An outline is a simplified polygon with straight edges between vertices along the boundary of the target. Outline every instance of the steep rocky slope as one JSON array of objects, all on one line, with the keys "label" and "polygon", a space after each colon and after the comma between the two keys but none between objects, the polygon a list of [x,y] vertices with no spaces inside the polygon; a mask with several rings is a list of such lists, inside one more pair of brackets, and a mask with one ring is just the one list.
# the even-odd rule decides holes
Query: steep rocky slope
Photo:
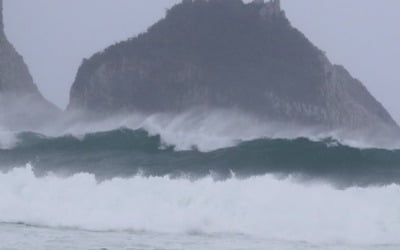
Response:
[{"label": "steep rocky slope", "polygon": [[12,128],[37,126],[43,123],[58,114],[59,110],[53,105],[43,98],[33,80],[26,65],[21,57],[7,39],[4,30],[2,9],[3,5],[3,0],[0,0],[0,86],[0,127],[8,127]]},{"label": "steep rocky slope", "polygon": [[340,128],[355,130],[363,129],[398,130],[397,125],[390,115],[359,81],[351,76],[342,66],[332,65],[322,51],[317,48],[299,31],[292,26],[279,6],[279,1],[264,2],[259,0],[246,4],[239,0],[185,0],[168,11],[166,17],[148,29],[148,31],[136,37],[114,45],[84,61],[79,70],[71,90],[68,110],[82,110],[104,115],[117,112],[179,112],[194,108],[232,108],[256,115],[263,118],[306,125],[321,126],[335,129]]}]

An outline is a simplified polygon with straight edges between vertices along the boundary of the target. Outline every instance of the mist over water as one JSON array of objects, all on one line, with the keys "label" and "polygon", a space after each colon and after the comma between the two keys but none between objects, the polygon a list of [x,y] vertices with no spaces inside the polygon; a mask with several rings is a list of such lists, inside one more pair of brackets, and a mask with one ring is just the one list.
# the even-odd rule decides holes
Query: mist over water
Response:
[{"label": "mist over water", "polygon": [[119,114],[101,119],[94,119],[82,112],[67,112],[52,120],[42,121],[41,126],[34,126],[24,121],[16,121],[20,126],[6,126],[0,127],[0,132],[7,136],[0,136],[0,145],[4,144],[4,147],[12,147],[18,134],[26,132],[31,132],[50,137],[61,137],[70,135],[82,139],[88,134],[110,131],[122,128],[134,130],[143,129],[151,135],[159,135],[163,143],[174,146],[174,150],[188,150],[194,147],[200,151],[205,152],[236,145],[240,142],[263,138],[276,139],[294,139],[302,137],[317,141],[326,138],[332,138],[346,145],[361,148],[380,148],[395,149],[400,148],[400,135],[393,136],[387,131],[362,131],[358,132],[338,129],[334,130],[323,127],[313,127],[290,123],[280,122],[247,114],[237,110],[216,109],[212,110],[198,110],[194,109],[183,113],[166,113],[150,114],[137,113]]}]

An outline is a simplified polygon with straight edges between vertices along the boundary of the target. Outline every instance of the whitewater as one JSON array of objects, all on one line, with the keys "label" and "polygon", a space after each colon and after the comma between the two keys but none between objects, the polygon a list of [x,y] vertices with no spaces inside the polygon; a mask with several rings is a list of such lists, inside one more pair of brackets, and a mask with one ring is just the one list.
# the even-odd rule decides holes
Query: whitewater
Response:
[{"label": "whitewater", "polygon": [[[270,249],[275,246],[279,249],[309,249],[313,247],[322,247],[326,249],[398,249],[400,245],[399,235],[400,229],[400,202],[398,198],[400,187],[396,185],[380,187],[337,189],[325,183],[300,183],[290,178],[280,179],[269,175],[243,179],[233,178],[223,181],[216,181],[211,178],[205,178],[193,181],[185,179],[172,179],[168,177],[146,177],[138,176],[127,179],[113,179],[99,183],[91,174],[78,174],[65,179],[50,175],[39,178],[34,175],[31,165],[0,174],[0,249],[69,249],[73,243],[75,249],[203,249],[207,246],[211,249]],[[14,236],[17,230],[28,234],[28,238]]]},{"label": "whitewater", "polygon": [[282,250],[315,249],[355,250],[362,249],[400,249],[400,199],[400,150],[395,147],[382,147],[364,140],[354,140],[337,131],[326,132],[317,128],[305,129],[260,121],[253,117],[218,111],[206,114],[190,113],[174,116],[162,114],[147,116],[140,115],[122,116],[95,122],[61,120],[41,129],[0,129],[0,250],[68,250],[186,249],[251,250],[278,249]]}]

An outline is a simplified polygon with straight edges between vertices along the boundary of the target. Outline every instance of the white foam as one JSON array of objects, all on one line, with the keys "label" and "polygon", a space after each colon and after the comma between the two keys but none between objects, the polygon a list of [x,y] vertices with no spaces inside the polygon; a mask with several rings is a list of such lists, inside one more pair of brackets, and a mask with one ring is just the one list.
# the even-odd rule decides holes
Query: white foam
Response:
[{"label": "white foam", "polygon": [[[91,122],[87,122],[76,120],[63,125],[63,123],[43,129],[41,132],[47,135],[56,136],[61,136],[66,134],[70,134],[80,138],[84,138],[85,134],[91,133],[108,131],[119,128],[138,129],[144,129],[152,135],[160,135],[164,144],[176,146],[176,150],[187,150],[195,147],[202,151],[209,151],[235,145],[240,141],[266,137],[270,137],[277,133],[274,124],[267,124],[259,122],[256,118],[238,112],[223,110],[215,110],[210,112],[198,111],[192,111],[179,114],[171,114],[165,113],[149,115],[140,114],[118,115],[101,121]],[[282,128],[281,134],[285,133]]]},{"label": "white foam", "polygon": [[129,179],[116,179],[97,184],[92,175],[82,174],[65,179],[52,176],[37,179],[30,168],[14,169],[7,174],[0,174],[0,221],[12,223],[22,222],[29,224],[57,227],[74,227],[92,230],[132,230],[167,233],[203,232],[208,233],[240,233],[256,236],[288,240],[297,240],[320,243],[334,243],[341,242],[359,244],[372,244],[399,243],[400,223],[400,187],[395,185],[384,187],[364,188],[353,188],[345,190],[337,190],[325,184],[302,184],[287,180],[278,180],[270,176],[256,177],[244,180],[233,179],[222,182],[216,182],[209,178],[192,182],[184,179],[156,178],[137,177]]},{"label": "white foam", "polygon": [[[236,145],[238,142],[263,138],[269,138],[274,139],[278,138],[291,139],[302,137],[306,137],[316,141],[330,137],[339,140],[341,143],[360,148],[371,147],[399,148],[398,142],[374,142],[369,139],[342,131],[330,131],[315,127],[304,127],[294,124],[284,124],[271,121],[261,120],[256,117],[233,110],[220,110],[216,109],[211,111],[198,110],[194,110],[178,114],[171,114],[165,113],[146,115],[138,113],[123,115],[118,115],[99,121],[86,121],[83,114],[69,114],[55,121],[48,125],[32,131],[48,136],[54,137],[58,137],[66,135],[72,135],[80,139],[84,138],[86,134],[90,133],[103,132],[121,128],[136,129],[144,129],[153,135],[160,135],[163,143],[169,145],[175,146],[176,150],[187,150],[195,147],[201,151],[210,151]],[[9,148],[14,146],[16,142],[15,135],[22,131],[4,131],[0,133],[0,148]]]}]

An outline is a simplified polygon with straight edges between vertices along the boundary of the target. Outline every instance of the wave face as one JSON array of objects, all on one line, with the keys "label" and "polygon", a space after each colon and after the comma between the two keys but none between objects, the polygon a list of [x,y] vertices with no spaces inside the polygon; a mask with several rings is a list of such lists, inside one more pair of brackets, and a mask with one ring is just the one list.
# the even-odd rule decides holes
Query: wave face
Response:
[{"label": "wave face", "polygon": [[[46,248],[51,237],[57,245],[63,238],[82,240],[81,249],[121,249],[121,242],[127,240],[141,245],[136,248],[141,250],[146,241],[151,249],[186,249],[188,245],[198,246],[192,249],[225,249],[229,241],[236,249],[289,249],[399,249],[400,203],[397,198],[400,188],[400,151],[375,147],[360,141],[341,140],[346,133],[336,132],[328,133],[317,128],[309,129],[261,122],[251,118],[218,112],[210,115],[185,114],[181,115],[123,116],[98,122],[56,121],[50,126],[31,132],[0,130],[0,234],[10,241],[0,243],[0,248],[14,248],[16,243],[26,250],[26,245],[21,245],[20,230],[29,231],[34,240],[25,240],[38,249]],[[104,239],[114,238],[117,247],[110,247]],[[82,237],[82,233],[94,236],[92,240]],[[177,245],[167,245],[178,238]],[[57,246],[51,249],[69,249]]]},{"label": "wave face", "polygon": [[399,185],[393,185],[384,187],[354,188],[339,190],[324,184],[299,184],[290,179],[279,180],[268,175],[243,179],[234,178],[224,181],[214,181],[211,177],[193,181],[186,179],[172,179],[168,177],[148,177],[138,176],[127,179],[115,179],[98,183],[92,174],[80,174],[65,178],[50,176],[37,178],[29,166],[25,168],[17,168],[5,174],[0,174],[0,222],[9,223],[21,223],[37,226],[55,227],[103,231],[121,231],[167,233],[226,234],[250,235],[256,237],[318,243],[375,244],[399,244],[400,214]]},{"label": "wave face", "polygon": [[268,174],[277,174],[281,176],[295,176],[305,179],[328,180],[340,185],[349,186],[385,185],[395,183],[400,185],[400,150],[377,149],[369,148],[363,149],[344,145],[332,139],[327,139],[316,141],[304,138],[292,139],[258,139],[240,142],[235,145],[205,152],[201,151],[194,147],[186,150],[178,150],[175,146],[166,144],[159,135],[152,135],[143,129],[119,129],[110,131],[91,133],[79,138],[70,135],[58,137],[50,137],[35,133],[21,133],[16,136],[16,143],[13,147],[0,150],[0,165],[3,170],[8,170],[16,166],[22,166],[28,163],[32,164],[37,175],[42,175],[51,172],[66,176],[83,172],[93,174],[101,180],[117,177],[130,177],[139,174],[143,176],[162,176],[199,178],[211,175],[217,179],[226,179],[234,175],[239,178],[245,178]]}]

